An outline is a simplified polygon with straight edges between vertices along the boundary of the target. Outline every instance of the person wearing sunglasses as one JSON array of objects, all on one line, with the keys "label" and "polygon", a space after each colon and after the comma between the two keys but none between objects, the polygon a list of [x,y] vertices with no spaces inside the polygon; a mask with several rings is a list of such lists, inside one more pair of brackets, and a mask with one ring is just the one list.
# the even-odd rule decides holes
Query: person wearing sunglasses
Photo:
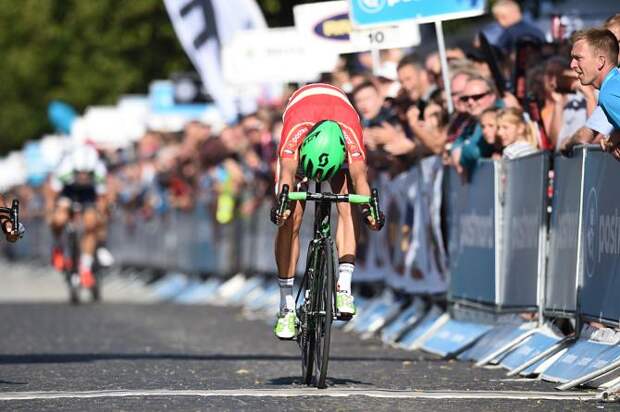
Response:
[{"label": "person wearing sunglasses", "polygon": [[506,106],[503,101],[499,99],[493,83],[490,79],[480,76],[473,75],[469,78],[462,93],[458,98],[460,104],[462,104],[467,112],[475,121],[469,124],[455,141],[451,149],[451,155],[453,164],[459,172],[465,171],[470,172],[475,166],[479,158],[484,157],[490,157],[494,151],[494,147],[483,138],[481,125],[479,119],[483,112],[490,108],[502,108]]}]

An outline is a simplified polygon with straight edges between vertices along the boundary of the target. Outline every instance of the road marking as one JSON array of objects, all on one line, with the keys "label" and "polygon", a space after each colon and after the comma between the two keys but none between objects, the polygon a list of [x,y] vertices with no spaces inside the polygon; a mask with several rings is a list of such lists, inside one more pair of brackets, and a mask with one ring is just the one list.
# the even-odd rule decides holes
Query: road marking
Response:
[{"label": "road marking", "polygon": [[336,397],[365,396],[373,398],[421,399],[477,399],[530,400],[570,400],[589,401],[596,400],[596,392],[539,392],[517,391],[421,391],[380,389],[374,390],[352,388],[348,389],[330,389],[321,390],[313,388],[292,388],[290,389],[250,389],[228,390],[129,390],[79,391],[7,392],[0,393],[0,401],[31,400],[43,400],[74,398],[81,399],[104,398],[147,397],[280,397]]}]

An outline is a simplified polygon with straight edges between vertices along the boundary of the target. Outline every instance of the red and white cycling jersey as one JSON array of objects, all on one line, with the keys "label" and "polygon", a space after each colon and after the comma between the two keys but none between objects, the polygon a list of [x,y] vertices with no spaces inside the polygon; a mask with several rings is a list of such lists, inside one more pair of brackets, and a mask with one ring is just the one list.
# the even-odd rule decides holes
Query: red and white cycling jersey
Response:
[{"label": "red and white cycling jersey", "polygon": [[337,87],[322,83],[317,83],[302,86],[291,96],[283,115],[283,128],[278,152],[280,158],[297,158],[298,150],[307,134],[317,122],[324,120],[331,120],[337,122],[342,129],[345,140],[348,162],[364,161],[366,156],[362,133],[362,129],[359,116],[343,91]]}]

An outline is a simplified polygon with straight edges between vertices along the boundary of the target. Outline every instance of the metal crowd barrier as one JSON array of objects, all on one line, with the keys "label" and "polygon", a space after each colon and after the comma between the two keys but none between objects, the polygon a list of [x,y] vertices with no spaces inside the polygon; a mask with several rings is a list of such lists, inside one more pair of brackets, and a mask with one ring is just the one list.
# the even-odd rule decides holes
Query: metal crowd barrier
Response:
[{"label": "metal crowd barrier", "polygon": [[467,181],[452,168],[446,169],[445,190],[451,277],[449,295],[451,301],[498,312],[534,310],[540,306],[545,259],[546,196],[549,156],[541,152],[520,159],[495,161],[486,160],[481,162]]},{"label": "metal crowd barrier", "polygon": [[[614,294],[620,282],[620,217],[615,177],[619,175],[620,164],[594,147],[577,149],[573,158],[555,157],[554,192],[547,250],[546,232],[548,155],[541,153],[510,161],[482,161],[467,183],[451,168],[444,168],[439,158],[431,157],[397,176],[380,175],[375,184],[379,188],[387,222],[385,230],[376,233],[364,230],[359,241],[356,280],[379,280],[394,288],[414,294],[442,293],[449,286],[449,300],[499,312],[534,310],[542,306],[546,315],[574,316],[579,313],[588,319],[619,325],[620,303]],[[119,264],[228,276],[238,273],[275,273],[273,246],[276,228],[269,220],[270,204],[264,203],[253,215],[239,217],[224,225],[216,223],[206,205],[200,203],[191,212],[173,211],[147,218],[118,209],[114,214],[109,227],[108,246]],[[39,218],[27,221],[27,236],[8,250],[15,258],[49,258],[51,237],[44,221]],[[303,270],[307,243],[311,237],[312,219],[307,217],[302,228],[299,272]],[[443,199],[446,233],[447,254],[441,229],[440,204]]]},{"label": "metal crowd barrier", "polygon": [[620,290],[620,194],[618,190],[618,178],[620,174],[620,164],[607,154],[602,152],[596,147],[586,147],[582,154],[584,163],[582,182],[581,199],[582,211],[580,215],[580,228],[578,234],[579,254],[578,275],[581,280],[580,297],[581,314],[585,319],[598,321],[613,326],[620,326],[620,300],[617,295]]}]

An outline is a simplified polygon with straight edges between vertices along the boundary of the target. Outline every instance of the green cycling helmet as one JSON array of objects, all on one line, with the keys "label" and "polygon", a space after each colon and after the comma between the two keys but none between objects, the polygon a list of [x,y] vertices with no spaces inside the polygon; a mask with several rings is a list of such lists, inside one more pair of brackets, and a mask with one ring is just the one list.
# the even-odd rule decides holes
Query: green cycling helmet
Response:
[{"label": "green cycling helmet", "polygon": [[319,181],[324,181],[333,177],[340,169],[345,159],[345,141],[343,133],[338,123],[330,120],[325,120],[318,123],[309,131],[300,148],[300,159],[303,172],[308,179]]}]

